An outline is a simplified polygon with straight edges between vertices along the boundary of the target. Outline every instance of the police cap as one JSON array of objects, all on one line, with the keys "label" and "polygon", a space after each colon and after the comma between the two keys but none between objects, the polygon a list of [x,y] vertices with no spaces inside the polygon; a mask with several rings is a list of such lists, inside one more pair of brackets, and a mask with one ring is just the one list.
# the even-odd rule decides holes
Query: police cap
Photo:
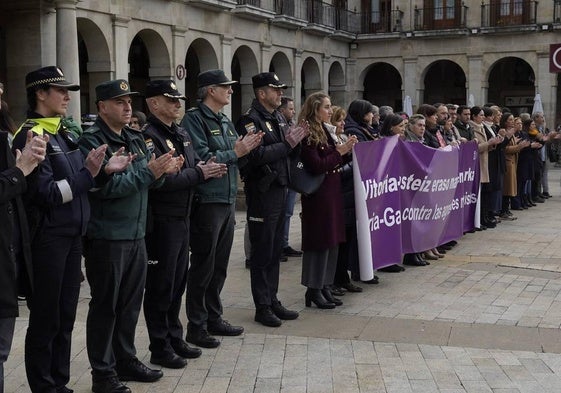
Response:
[{"label": "police cap", "polygon": [[281,83],[277,75],[273,72],[265,72],[253,76],[252,79],[253,88],[256,89],[262,87],[269,86],[269,87],[286,89],[287,87],[285,84]]},{"label": "police cap", "polygon": [[26,89],[33,89],[46,88],[50,86],[63,87],[75,92],[80,89],[79,85],[67,81],[61,69],[55,66],[48,66],[33,71],[27,74],[25,79]]},{"label": "police cap", "polygon": [[153,80],[148,82],[146,88],[145,97],[148,98],[161,95],[171,98],[181,99],[186,100],[186,97],[179,92],[173,80]]},{"label": "police cap", "polygon": [[224,71],[220,69],[214,69],[216,70],[211,70],[203,72],[198,75],[198,80],[197,80],[199,88],[212,85],[230,85],[238,82],[234,81],[228,79],[224,73]]},{"label": "police cap", "polygon": [[117,98],[122,96],[131,95],[136,95],[140,93],[136,92],[130,91],[130,87],[127,81],[122,79],[118,79],[104,82],[96,86],[96,102]]}]

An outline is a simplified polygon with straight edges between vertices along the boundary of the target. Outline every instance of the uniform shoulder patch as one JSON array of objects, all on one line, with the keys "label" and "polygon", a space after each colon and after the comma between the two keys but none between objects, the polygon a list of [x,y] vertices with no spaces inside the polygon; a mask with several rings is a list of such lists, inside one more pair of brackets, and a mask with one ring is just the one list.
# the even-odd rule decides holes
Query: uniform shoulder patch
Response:
[{"label": "uniform shoulder patch", "polygon": [[253,121],[249,123],[245,124],[245,128],[248,133],[250,132],[254,132],[256,131],[256,127]]},{"label": "uniform shoulder patch", "polygon": [[149,138],[145,140],[146,147],[151,154],[154,150],[154,144],[152,139],[150,138]]}]

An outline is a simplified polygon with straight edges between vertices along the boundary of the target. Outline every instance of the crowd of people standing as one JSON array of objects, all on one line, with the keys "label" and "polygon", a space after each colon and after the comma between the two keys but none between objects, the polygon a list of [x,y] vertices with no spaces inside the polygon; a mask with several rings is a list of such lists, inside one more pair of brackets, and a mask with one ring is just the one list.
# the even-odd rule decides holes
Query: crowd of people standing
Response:
[{"label": "crowd of people standing", "polygon": [[[25,343],[25,363],[28,382],[32,392],[70,393],[70,347],[80,287],[82,256],[91,293],[86,329],[87,350],[92,372],[93,393],[130,393],[124,381],[154,382],[163,376],[162,370],[148,367],[136,357],[135,332],[142,304],[150,342],[150,363],[166,368],[182,368],[202,354],[201,348],[216,348],[222,343],[214,336],[238,336],[245,330],[224,320],[221,293],[226,281],[235,228],[235,204],[241,175],[247,206],[247,258],[256,322],[269,327],[280,327],[284,320],[298,319],[299,313],[284,306],[279,298],[280,260],[302,256],[301,284],[305,287],[304,306],[330,309],[344,305],[340,297],[347,292],[363,292],[355,282],[377,284],[380,278],[360,281],[352,167],[354,144],[395,137],[437,149],[477,142],[481,177],[480,215],[474,230],[493,228],[503,220],[515,220],[512,210],[527,209],[548,199],[546,149],[560,137],[546,128],[543,113],[515,115],[494,105],[468,107],[450,104],[420,105],[416,114],[397,113],[389,106],[378,107],[366,100],[356,99],[346,107],[334,106],[326,92],[314,92],[307,97],[299,111],[284,93],[286,86],[273,71],[252,76],[255,99],[235,125],[222,111],[230,102],[233,82],[220,70],[208,70],[197,75],[198,103],[181,119],[183,95],[172,80],[148,81],[144,96],[149,115],[132,111],[132,96],[137,95],[123,79],[105,81],[96,87],[97,120],[83,132],[65,116],[71,92],[81,87],[66,79],[61,69],[49,65],[26,75],[28,119],[17,129],[1,102],[0,116],[0,216],[4,230],[0,239],[1,268],[0,315],[0,374],[3,392],[3,365],[9,353],[18,307],[18,295],[26,298],[30,313]],[[297,194],[290,189],[290,161],[300,158],[309,173],[324,176],[320,187],[311,194],[301,196],[302,252],[289,246],[289,223]],[[425,266],[442,257],[458,242],[452,241],[429,250],[404,255],[403,265]],[[188,324],[185,330],[179,320],[184,294]],[[379,270],[396,273],[406,269],[399,263]]]}]

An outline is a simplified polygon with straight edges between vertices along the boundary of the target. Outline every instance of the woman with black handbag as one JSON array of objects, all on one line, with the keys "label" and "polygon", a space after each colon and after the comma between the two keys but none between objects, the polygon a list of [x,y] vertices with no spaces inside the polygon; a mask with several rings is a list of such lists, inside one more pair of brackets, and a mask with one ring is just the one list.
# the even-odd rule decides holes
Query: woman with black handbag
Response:
[{"label": "woman with black handbag", "polygon": [[339,244],[345,241],[345,231],[340,170],[351,158],[349,154],[357,140],[354,136],[349,137],[348,141],[342,144],[336,145],[325,124],[329,124],[332,113],[330,97],[321,91],[310,95],[306,100],[300,113],[299,121],[308,121],[310,134],[302,143],[301,158],[308,171],[314,174],[325,173],[325,178],[318,190],[309,196],[302,196],[302,249],[304,253],[302,261],[302,276],[301,283],[308,288],[305,297],[306,306],[310,307],[312,302],[319,308],[333,308],[338,305],[342,305],[341,301],[333,296],[330,289],[334,278]]}]

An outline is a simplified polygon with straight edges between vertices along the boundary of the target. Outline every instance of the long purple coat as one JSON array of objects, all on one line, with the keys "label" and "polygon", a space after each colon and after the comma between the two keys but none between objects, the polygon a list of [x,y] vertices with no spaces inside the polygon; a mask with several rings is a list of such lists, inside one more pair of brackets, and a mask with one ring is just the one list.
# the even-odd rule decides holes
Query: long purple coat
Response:
[{"label": "long purple coat", "polygon": [[343,200],[341,186],[341,177],[337,169],[350,160],[350,156],[343,158],[336,150],[334,142],[325,129],[328,143],[317,146],[309,143],[306,139],[302,143],[301,158],[308,171],[315,174],[326,173],[325,179],[319,189],[310,196],[302,196],[301,200],[302,206],[302,251],[319,251],[328,249],[345,241],[345,225],[343,209]]}]

